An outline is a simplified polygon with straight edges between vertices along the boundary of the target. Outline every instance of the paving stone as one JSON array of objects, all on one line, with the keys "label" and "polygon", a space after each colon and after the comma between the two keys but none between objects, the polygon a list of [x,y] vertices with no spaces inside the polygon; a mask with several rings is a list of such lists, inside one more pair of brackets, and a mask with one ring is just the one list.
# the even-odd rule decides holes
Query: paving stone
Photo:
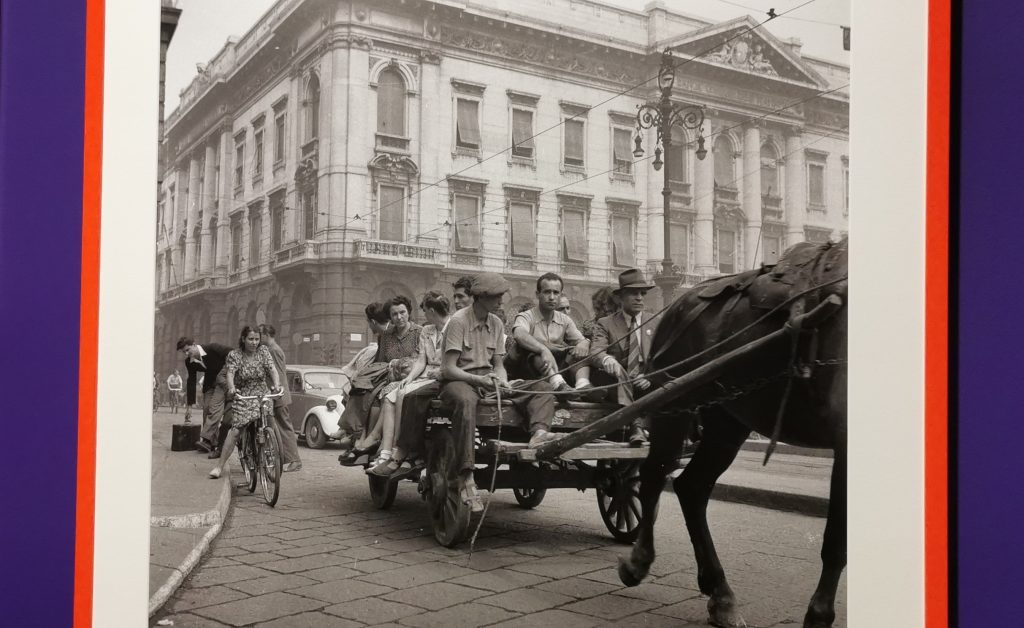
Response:
[{"label": "paving stone", "polygon": [[254,553],[273,552],[290,549],[294,547],[294,545],[290,543],[286,543],[275,539],[274,541],[243,545],[240,547]]},{"label": "paving stone", "polygon": [[601,582],[574,577],[572,578],[560,579],[536,585],[536,588],[554,592],[569,596],[578,599],[584,599],[607,593],[621,587],[617,587],[613,585]]},{"label": "paving stone", "polygon": [[476,599],[487,594],[485,591],[447,582],[437,582],[398,591],[382,596],[385,599],[425,608],[434,611]]},{"label": "paving stone", "polygon": [[318,544],[289,548],[276,551],[275,553],[288,557],[299,557],[317,554],[326,554],[344,549],[340,544],[322,543]]},{"label": "paving stone", "polygon": [[229,530],[222,532],[225,539],[244,537],[262,536],[277,533],[287,532],[289,529],[275,524],[267,524],[247,525],[243,523],[240,525],[236,524]]},{"label": "paving stone", "polygon": [[175,628],[225,628],[226,624],[215,621],[207,618],[192,614],[183,614],[179,615],[168,615],[161,618],[174,622]]},{"label": "paving stone", "polygon": [[511,571],[505,568],[490,571],[475,573],[449,580],[451,583],[464,585],[496,592],[502,592],[522,587],[534,585],[547,581],[548,579],[531,574],[521,572]]},{"label": "paving stone", "polygon": [[579,560],[568,560],[563,556],[550,556],[546,558],[541,558],[510,566],[509,569],[554,578],[564,578],[583,574],[607,567],[607,563],[599,562],[585,559]]},{"label": "paving stone", "polygon": [[211,568],[228,566],[241,564],[240,562],[226,557],[211,557],[203,563],[204,567]]},{"label": "paving stone", "polygon": [[267,622],[257,624],[255,628],[360,628],[363,624],[320,612],[306,612],[277,619]]},{"label": "paving stone", "polygon": [[329,566],[307,571],[299,572],[296,574],[322,582],[335,581],[348,579],[356,576],[363,575],[362,572],[343,566]]},{"label": "paving stone", "polygon": [[208,587],[181,589],[174,595],[167,605],[167,609],[173,613],[179,613],[200,607],[213,605],[236,600],[246,597],[245,594],[223,585],[217,585]]},{"label": "paving stone", "polygon": [[219,567],[207,569],[203,568],[196,572],[189,582],[189,587],[203,587],[224,584],[272,575],[274,573],[261,568],[245,565],[234,565],[236,566]]},{"label": "paving stone", "polygon": [[497,606],[513,612],[522,613],[533,613],[576,601],[574,598],[557,593],[538,589],[527,588],[514,590],[478,599],[477,602]]},{"label": "paving stone", "polygon": [[656,614],[671,617],[675,619],[696,623],[701,622],[707,622],[708,617],[707,604],[707,598],[701,595],[695,595],[691,598],[674,604],[653,609],[649,612]]},{"label": "paving stone", "polygon": [[325,567],[339,565],[347,561],[335,555],[329,554],[325,555],[313,555],[296,558],[291,558],[272,562],[262,563],[260,567],[283,573],[292,573],[309,570],[321,567]]},{"label": "paving stone", "polygon": [[295,547],[306,547],[327,544],[335,545],[334,551],[350,547],[354,544],[352,541],[343,541],[335,538],[334,534],[330,535],[316,534],[318,535],[298,539],[288,540],[287,543]]},{"label": "paving stone", "polygon": [[318,600],[331,604],[338,604],[361,598],[367,598],[389,593],[392,589],[381,585],[353,580],[347,580],[338,582],[329,582],[297,588],[289,592]]},{"label": "paving stone", "polygon": [[[648,612],[633,615],[623,618],[616,619],[613,624],[617,628],[667,628],[679,626],[678,622],[670,619],[663,615],[659,615]],[[707,625],[706,623],[696,624],[692,624],[688,622],[684,626],[699,626],[702,628]]]},{"label": "paving stone", "polygon": [[374,546],[358,546],[345,549],[340,549],[334,552],[335,554],[351,560],[369,560],[386,557],[398,553],[395,551],[384,550]]},{"label": "paving stone", "polygon": [[273,534],[270,536],[285,541],[290,541],[312,537],[321,537],[325,536],[323,532],[320,529],[315,528],[311,529],[305,529],[293,530],[291,529],[285,532]]},{"label": "paving stone", "polygon": [[217,548],[238,547],[242,547],[260,543],[276,543],[280,540],[270,536],[257,536],[253,537],[245,536],[240,537],[218,538],[216,542]]},{"label": "paving stone", "polygon": [[439,611],[410,616],[403,619],[398,623],[419,628],[434,628],[440,626],[457,626],[461,628],[474,628],[513,618],[514,614],[494,606],[472,603],[468,603],[450,607]]},{"label": "paving stone", "polygon": [[382,584],[399,589],[405,589],[424,584],[456,578],[476,573],[471,570],[446,563],[431,563],[404,567],[365,576],[359,579],[368,582]]},{"label": "paving stone", "polygon": [[277,591],[282,591],[310,585],[317,584],[316,580],[298,575],[292,574],[286,574],[284,575],[274,575],[255,579],[232,583],[230,587],[246,593],[250,595],[260,595]]},{"label": "paving stone", "polygon": [[421,551],[407,552],[399,554],[394,554],[387,557],[387,560],[397,562],[408,565],[412,565],[438,561],[444,559],[437,555],[429,552]]},{"label": "paving stone", "polygon": [[[547,627],[570,628],[588,628],[598,625],[599,621],[590,616],[558,609],[554,609],[519,617],[499,624],[495,624],[493,628],[528,628]],[[659,624],[651,624],[656,627]]]},{"label": "paving stone", "polygon": [[328,607],[323,610],[328,613],[367,624],[374,625],[381,623],[398,621],[403,618],[422,613],[421,609],[401,603],[374,598],[364,598]]},{"label": "paving stone", "polygon": [[649,610],[660,605],[656,603],[624,597],[612,594],[608,594],[566,605],[563,610],[591,615],[606,620],[614,620]]},{"label": "paving stone", "polygon": [[[329,525],[318,521],[303,519],[292,519],[294,520],[284,521],[278,524],[280,525],[293,530],[301,530],[323,528]],[[295,513],[289,513],[289,517],[295,515]]]},{"label": "paving stone", "polygon": [[350,563],[346,563],[346,566],[364,573],[374,573],[404,567],[401,563],[393,562],[389,560],[381,559],[376,559],[367,561],[354,561]]},{"label": "paving stone", "polygon": [[390,540],[384,541],[374,546],[374,547],[388,551],[401,552],[405,552],[429,549],[436,546],[436,540],[431,536],[416,536],[416,537],[399,540]]},{"label": "paving stone", "polygon": [[246,550],[236,547],[229,546],[227,547],[217,547],[211,550],[210,555],[212,556],[233,557],[242,554],[246,554]]},{"label": "paving stone", "polygon": [[323,602],[283,592],[276,592],[258,596],[214,606],[198,609],[195,613],[234,626],[244,626],[259,622],[263,622],[306,611],[318,609],[324,606]]},{"label": "paving stone", "polygon": [[618,595],[655,602],[659,604],[673,604],[689,597],[685,592],[675,587],[671,587],[664,585],[645,582],[635,587],[625,587],[615,592]]},{"label": "paving stone", "polygon": [[616,568],[607,568],[580,574],[581,578],[593,580],[620,587],[624,585],[618,575]]},{"label": "paving stone", "polygon": [[240,563],[255,565],[272,561],[281,560],[285,557],[278,554],[269,552],[257,552],[244,555],[240,555],[233,558]]}]

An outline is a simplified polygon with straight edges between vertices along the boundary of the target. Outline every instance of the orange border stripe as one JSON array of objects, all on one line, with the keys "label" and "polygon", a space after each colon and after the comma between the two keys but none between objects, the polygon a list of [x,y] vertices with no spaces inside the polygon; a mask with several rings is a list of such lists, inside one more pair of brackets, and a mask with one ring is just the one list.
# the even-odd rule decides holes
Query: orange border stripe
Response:
[{"label": "orange border stripe", "polygon": [[949,243],[950,67],[951,59],[950,0],[929,0],[926,186],[925,416],[925,520],[924,525],[925,559],[925,625],[931,628],[949,626],[948,537],[948,371]]},{"label": "orange border stripe", "polygon": [[87,0],[86,14],[83,178],[82,257],[79,370],[79,395],[75,564],[73,628],[92,628],[93,595],[96,432],[96,399],[100,246],[102,147],[104,0]]}]

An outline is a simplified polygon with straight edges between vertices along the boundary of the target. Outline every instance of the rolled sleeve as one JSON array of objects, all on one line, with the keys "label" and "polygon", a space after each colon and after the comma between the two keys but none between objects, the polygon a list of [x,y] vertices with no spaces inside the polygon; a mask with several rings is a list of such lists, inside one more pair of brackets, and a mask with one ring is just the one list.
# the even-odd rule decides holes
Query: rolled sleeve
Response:
[{"label": "rolled sleeve", "polygon": [[444,352],[454,351],[461,353],[467,345],[466,328],[463,321],[454,317],[450,320],[444,335]]}]

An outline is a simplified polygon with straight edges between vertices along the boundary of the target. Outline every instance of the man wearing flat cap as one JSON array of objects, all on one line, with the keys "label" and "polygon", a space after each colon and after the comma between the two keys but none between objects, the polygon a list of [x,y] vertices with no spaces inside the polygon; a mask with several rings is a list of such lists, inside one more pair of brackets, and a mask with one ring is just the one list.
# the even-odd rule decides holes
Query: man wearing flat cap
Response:
[{"label": "man wearing flat cap", "polygon": [[[643,311],[646,292],[654,287],[646,281],[641,270],[630,269],[619,274],[619,287],[613,292],[621,301],[621,308],[613,314],[599,319],[595,328],[592,348],[593,364],[620,383],[617,393],[619,404],[627,405],[651,388],[651,382],[641,375],[650,352],[654,326]],[[641,446],[647,439],[639,418],[632,425],[629,441],[632,446]]]},{"label": "man wearing flat cap", "polygon": [[483,507],[473,479],[476,410],[483,392],[494,390],[496,385],[502,387],[502,398],[512,401],[519,413],[529,421],[530,446],[534,447],[557,437],[549,430],[554,414],[554,397],[547,393],[553,390],[548,382],[540,381],[520,390],[538,391],[543,394],[511,392],[503,362],[505,348],[504,325],[494,312],[500,308],[504,294],[509,290],[507,280],[495,273],[481,273],[475,277],[470,292],[473,304],[452,314],[444,335],[444,356],[442,362],[442,387],[440,397],[445,407],[450,409],[463,488],[462,500],[478,513]]}]

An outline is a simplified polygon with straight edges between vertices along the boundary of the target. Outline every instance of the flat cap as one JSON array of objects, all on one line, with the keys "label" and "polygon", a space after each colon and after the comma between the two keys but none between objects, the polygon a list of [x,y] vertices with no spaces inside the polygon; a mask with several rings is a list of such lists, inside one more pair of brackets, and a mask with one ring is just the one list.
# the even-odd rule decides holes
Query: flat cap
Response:
[{"label": "flat cap", "polygon": [[496,295],[501,295],[509,291],[510,287],[507,281],[499,274],[495,273],[485,272],[477,275],[474,279],[470,293],[475,296]]}]

